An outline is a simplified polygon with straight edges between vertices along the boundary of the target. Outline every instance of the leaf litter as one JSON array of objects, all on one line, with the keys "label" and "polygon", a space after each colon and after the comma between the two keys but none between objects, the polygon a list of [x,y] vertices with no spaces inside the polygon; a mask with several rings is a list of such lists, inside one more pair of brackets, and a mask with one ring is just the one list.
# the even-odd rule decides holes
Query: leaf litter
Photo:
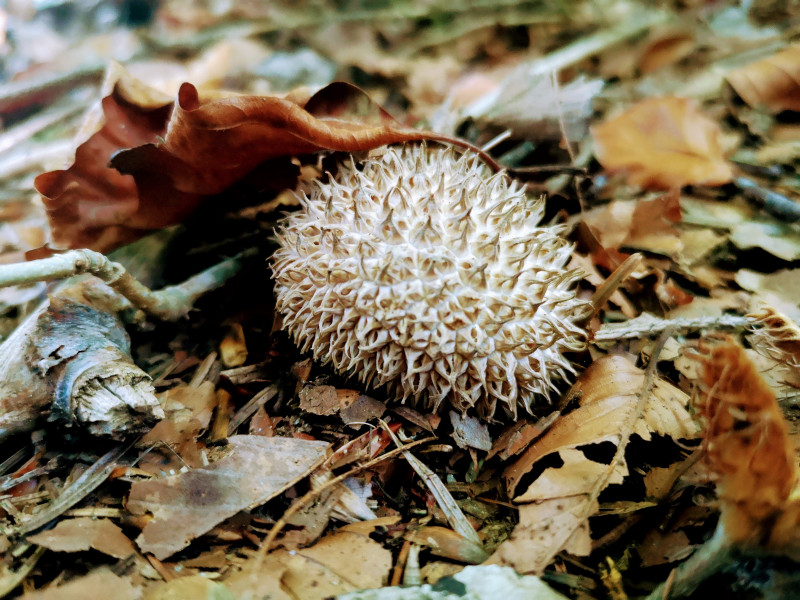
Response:
[{"label": "leaf litter", "polygon": [[[114,254],[130,275],[157,289],[185,280],[194,292],[175,322],[160,321],[140,289],[86,276],[58,289],[31,282],[4,289],[0,313],[6,408],[14,404],[9,384],[34,394],[0,448],[2,591],[34,598],[82,597],[102,586],[122,598],[390,597],[390,584],[436,584],[419,590],[445,598],[450,585],[482,597],[489,582],[575,598],[683,596],[736,572],[738,591],[767,586],[796,560],[796,416],[798,341],[796,222],[796,51],[789,19],[763,15],[757,7],[675,7],[646,11],[633,2],[576,3],[571,16],[522,3],[489,13],[475,5],[367,7],[352,15],[322,4],[312,16],[278,4],[267,16],[254,7],[219,10],[167,0],[137,30],[117,8],[111,34],[74,15],[67,34],[55,33],[50,8],[2,9],[15,59],[3,64],[0,105],[7,128],[1,132],[0,263],[52,254],[54,248],[92,248]],[[273,253],[277,211],[299,209],[289,190],[335,176],[337,152],[362,158],[387,143],[413,143],[427,138],[484,150],[484,159],[520,178],[531,197],[548,190],[545,213],[575,245],[571,264],[586,272],[577,293],[596,302],[587,324],[589,346],[569,356],[578,374],[512,424],[473,413],[426,414],[422,406],[400,405],[388,390],[369,390],[300,354],[281,331],[263,259]],[[104,383],[84,406],[71,368],[105,359],[117,384],[122,363],[146,384],[150,408],[131,422],[131,411],[108,412],[126,392]],[[256,256],[229,271],[213,270],[224,256]],[[115,64],[90,56],[114,39]],[[24,41],[42,30],[53,35],[38,51]],[[67,268],[47,277],[61,279],[79,271]],[[105,434],[134,444],[111,446]],[[44,207],[32,201],[34,180]],[[169,225],[168,236],[146,236]]]}]

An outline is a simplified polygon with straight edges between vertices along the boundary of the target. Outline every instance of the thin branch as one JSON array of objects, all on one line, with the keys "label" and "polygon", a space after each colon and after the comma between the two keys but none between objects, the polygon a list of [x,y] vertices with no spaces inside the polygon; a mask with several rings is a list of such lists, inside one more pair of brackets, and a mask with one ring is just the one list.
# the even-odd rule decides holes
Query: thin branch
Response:
[{"label": "thin branch", "polygon": [[689,598],[699,585],[733,561],[736,551],[733,547],[726,543],[724,533],[721,527],[718,527],[713,536],[707,541],[686,560],[670,573],[668,579],[647,596],[646,600],[677,600],[683,598]]},{"label": "thin branch", "polygon": [[141,310],[154,317],[166,320],[176,320],[186,315],[199,297],[220,285],[239,271],[243,254],[226,260],[203,271],[180,284],[154,291],[143,285],[127,272],[122,265],[97,252],[87,249],[81,249],[30,262],[0,266],[0,287],[64,278],[89,273],[99,278]]},{"label": "thin branch", "polygon": [[671,328],[677,332],[684,331],[723,330],[739,330],[748,329],[758,324],[756,320],[748,316],[730,315],[710,316],[670,319],[662,319],[646,313],[638,317],[624,322],[603,325],[594,335],[592,341],[596,343],[613,342],[625,339],[633,339],[651,337],[658,335]]}]

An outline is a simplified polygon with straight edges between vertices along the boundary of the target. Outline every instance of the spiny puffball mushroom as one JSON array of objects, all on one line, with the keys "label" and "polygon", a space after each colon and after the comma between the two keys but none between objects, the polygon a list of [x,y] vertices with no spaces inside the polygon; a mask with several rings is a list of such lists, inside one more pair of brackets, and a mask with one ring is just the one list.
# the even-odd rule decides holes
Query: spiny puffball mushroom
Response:
[{"label": "spiny puffball mushroom", "polygon": [[277,233],[280,245],[272,261],[278,312],[302,352],[312,351],[314,358],[375,388],[387,384],[404,399],[436,409],[446,400],[463,413],[473,406],[483,417],[493,417],[499,401],[506,413],[516,416],[518,405],[530,412],[535,401],[545,399],[554,381],[575,371],[562,353],[583,348],[585,332],[578,324],[589,304],[575,297],[574,285],[582,274],[565,268],[572,248],[560,235],[562,228],[538,226],[544,211],[543,199],[529,197],[503,173],[494,173],[475,152],[458,153],[451,148],[421,144],[388,147],[382,154],[359,163],[349,159],[328,182],[317,182],[308,193],[298,194],[303,209],[288,216]]}]

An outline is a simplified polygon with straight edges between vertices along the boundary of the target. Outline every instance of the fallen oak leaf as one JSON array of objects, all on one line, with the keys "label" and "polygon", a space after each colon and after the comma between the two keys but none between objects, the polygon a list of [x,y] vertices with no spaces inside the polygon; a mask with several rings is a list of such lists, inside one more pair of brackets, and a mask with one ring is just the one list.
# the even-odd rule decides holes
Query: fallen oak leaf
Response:
[{"label": "fallen oak leaf", "polygon": [[[691,437],[696,434],[696,428],[687,409],[690,397],[660,379],[652,378],[624,357],[611,355],[595,361],[581,376],[567,395],[579,402],[579,407],[562,416],[505,471],[504,476],[511,496],[524,475],[544,457],[556,453],[563,464],[558,468],[546,468],[524,493],[513,499],[520,504],[520,519],[510,538],[500,545],[488,562],[513,566],[519,573],[539,573],[563,550],[578,555],[588,555],[592,548],[588,518],[598,513],[598,494],[610,484],[621,483],[628,472],[624,456],[619,453],[633,432],[647,440],[654,433],[676,437]],[[618,457],[608,465],[587,459],[580,447],[609,441],[616,445]]]},{"label": "fallen oak leaf", "polygon": [[108,166],[108,161],[112,154],[121,148],[137,146],[151,141],[164,133],[172,107],[172,99],[143,84],[131,76],[117,63],[110,63],[103,86],[104,96],[100,103],[90,109],[78,137],[73,164],[66,169],[47,172],[35,177],[34,186],[41,195],[46,209],[54,246],[71,248],[92,247],[104,252],[139,238],[144,231],[159,227],[180,217],[168,213],[180,204],[152,206],[147,210],[141,205],[134,179]]},{"label": "fallen oak leaf", "polygon": [[649,189],[666,189],[693,184],[722,185],[732,180],[733,172],[723,153],[721,142],[721,133],[717,124],[702,114],[695,100],[677,97],[648,98],[637,103],[621,115],[591,128],[597,160],[609,171],[626,173],[629,183]]}]

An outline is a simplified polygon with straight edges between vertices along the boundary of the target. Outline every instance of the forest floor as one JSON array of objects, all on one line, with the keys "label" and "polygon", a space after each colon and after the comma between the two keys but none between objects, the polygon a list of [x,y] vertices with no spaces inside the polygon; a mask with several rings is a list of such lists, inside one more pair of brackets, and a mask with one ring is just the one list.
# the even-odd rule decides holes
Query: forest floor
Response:
[{"label": "forest floor", "polygon": [[[224,2],[219,0],[14,1],[0,9],[0,596],[56,600],[104,593],[108,598],[797,598],[800,559],[800,5],[796,1]],[[529,350],[503,353],[517,370],[465,356],[463,347],[403,346],[401,329],[422,316],[401,303],[416,293],[391,291],[359,318],[378,333],[353,333],[339,281],[387,257],[360,253],[402,233],[390,228],[409,227],[406,246],[425,246],[433,218],[469,220],[484,233],[473,248],[490,247],[473,289],[481,320],[490,318],[501,325],[482,329],[467,318],[453,339],[475,330],[498,347],[517,334]],[[407,179],[409,202],[461,152],[479,154],[470,169],[487,179],[475,188],[449,180],[430,192],[436,212],[416,205],[405,224],[397,204],[379,225],[343,254],[337,245],[357,234],[315,222],[313,202],[303,198],[344,185],[348,171],[375,202],[379,183],[363,184],[369,161],[381,161],[403,145],[456,148],[454,155],[437,155],[425,177]],[[506,213],[520,238],[504,233],[505,221],[477,208],[449,217],[442,208],[443,189],[461,184],[469,194],[503,194],[508,188],[528,220]],[[519,244],[527,249],[513,278],[531,283],[520,295],[487,290],[486,275]],[[432,356],[425,372],[374,387],[396,357]],[[423,297],[457,239],[443,234],[424,275],[416,275]],[[294,235],[304,214],[324,251],[311,261]],[[403,386],[421,381],[424,393],[403,403]],[[449,312],[426,327],[447,333]],[[392,325],[391,308],[400,306],[405,325]],[[470,400],[456,392],[471,382]]]}]

